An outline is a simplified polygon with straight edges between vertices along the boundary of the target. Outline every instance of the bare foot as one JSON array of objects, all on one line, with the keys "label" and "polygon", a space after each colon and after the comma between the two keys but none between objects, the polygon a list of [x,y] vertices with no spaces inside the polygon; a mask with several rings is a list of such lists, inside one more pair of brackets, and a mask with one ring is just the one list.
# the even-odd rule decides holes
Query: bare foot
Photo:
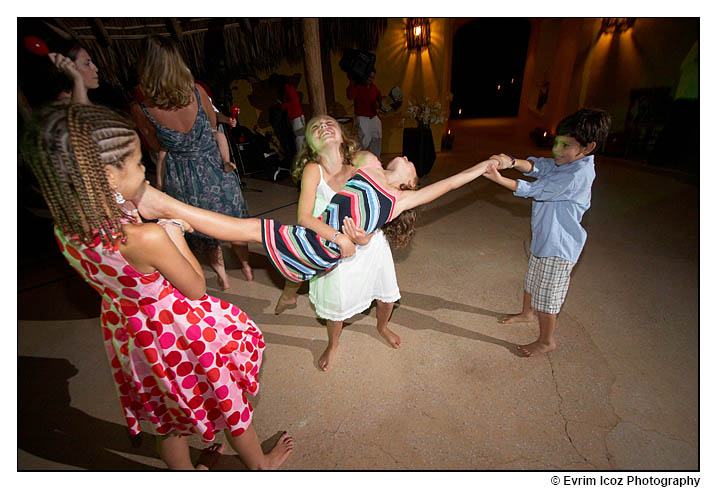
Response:
[{"label": "bare foot", "polygon": [[294,440],[285,430],[282,434],[275,445],[265,456],[266,463],[259,469],[275,470],[279,468],[293,450],[294,446]]},{"label": "bare foot", "polygon": [[195,466],[195,470],[210,470],[216,463],[219,458],[224,452],[224,445],[220,443],[216,443],[210,447],[203,450]]},{"label": "bare foot", "polygon": [[253,279],[253,271],[251,267],[248,263],[243,263],[241,268],[244,275],[247,281],[252,281]]},{"label": "bare foot", "polygon": [[538,354],[547,353],[555,349],[556,347],[555,343],[543,343],[536,341],[530,344],[521,346],[522,345],[516,345],[517,351],[526,357],[532,357]]},{"label": "bare foot", "polygon": [[228,277],[226,275],[223,277],[219,275],[217,277],[217,281],[218,287],[224,291],[228,290],[230,289],[230,285]]},{"label": "bare foot", "polygon": [[532,312],[528,313],[522,313],[524,312],[518,314],[506,315],[503,316],[498,319],[498,323],[507,324],[517,323],[532,322],[534,317]]},{"label": "bare foot", "polygon": [[331,361],[336,351],[338,346],[333,346],[329,345],[321,356],[318,362],[319,368],[323,371],[327,371],[329,367]]},{"label": "bare foot", "polygon": [[401,340],[399,336],[393,332],[387,327],[382,328],[376,328],[380,334],[394,349],[398,349],[401,345]]},{"label": "bare foot", "polygon": [[286,298],[282,293],[279,298],[275,307],[275,314],[278,315],[284,311],[288,309],[293,309],[297,307],[297,301],[296,296],[290,299]]}]

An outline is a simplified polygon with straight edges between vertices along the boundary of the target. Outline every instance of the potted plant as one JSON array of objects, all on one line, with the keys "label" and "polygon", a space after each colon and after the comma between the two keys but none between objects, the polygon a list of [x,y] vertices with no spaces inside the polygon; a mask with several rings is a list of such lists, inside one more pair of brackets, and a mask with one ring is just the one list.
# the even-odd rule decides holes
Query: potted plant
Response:
[{"label": "potted plant", "polygon": [[429,97],[425,97],[422,101],[418,102],[413,100],[408,101],[407,115],[417,122],[417,128],[405,128],[403,135],[403,154],[409,158],[415,165],[419,177],[428,174],[432,167],[436,157],[431,126],[443,123],[445,119],[440,101],[432,101]]}]

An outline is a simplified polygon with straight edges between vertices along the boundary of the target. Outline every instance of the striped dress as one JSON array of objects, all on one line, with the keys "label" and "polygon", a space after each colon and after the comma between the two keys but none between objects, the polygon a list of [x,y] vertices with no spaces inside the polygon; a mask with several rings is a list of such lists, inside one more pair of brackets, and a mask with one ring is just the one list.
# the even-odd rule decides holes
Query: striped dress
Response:
[{"label": "striped dress", "polygon": [[[305,281],[335,266],[341,258],[340,248],[336,244],[322,238],[315,232],[302,226],[294,225],[283,225],[273,220],[262,220],[262,239],[264,248],[268,257],[277,270],[288,280],[295,283]],[[318,218],[336,230],[340,230],[345,217],[350,216],[355,224],[369,234],[377,230],[392,219],[397,197],[382,187],[361,168],[350,178],[342,189],[334,195],[326,209]],[[378,160],[369,166],[380,165]]]}]

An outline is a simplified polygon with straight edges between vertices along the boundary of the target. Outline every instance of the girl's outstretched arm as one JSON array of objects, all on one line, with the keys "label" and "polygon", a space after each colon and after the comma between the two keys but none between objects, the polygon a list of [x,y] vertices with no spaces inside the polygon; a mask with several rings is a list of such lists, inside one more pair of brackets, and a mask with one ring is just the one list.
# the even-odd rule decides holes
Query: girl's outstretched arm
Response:
[{"label": "girl's outstretched arm", "polygon": [[491,159],[479,163],[457,174],[439,181],[415,191],[403,191],[399,196],[394,213],[395,216],[406,210],[411,209],[430,202],[453,190],[458,188],[474,180],[486,172],[488,168],[497,166],[499,161]]},{"label": "girl's outstretched arm", "polygon": [[160,218],[180,218],[189,223],[195,230],[223,241],[238,241],[258,243],[262,243],[261,226],[261,220],[249,218],[245,219],[232,217],[188,205],[175,199],[145,183],[143,192],[133,201],[142,217],[149,220]]}]

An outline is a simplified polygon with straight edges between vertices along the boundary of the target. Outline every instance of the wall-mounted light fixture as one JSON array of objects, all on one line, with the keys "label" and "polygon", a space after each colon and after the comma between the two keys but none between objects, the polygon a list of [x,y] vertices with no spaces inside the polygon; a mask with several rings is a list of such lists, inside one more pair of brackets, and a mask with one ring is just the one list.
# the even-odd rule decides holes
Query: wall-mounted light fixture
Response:
[{"label": "wall-mounted light fixture", "polygon": [[631,28],[632,28],[637,18],[603,18],[600,30],[600,34],[612,34],[616,33],[619,34],[626,31]]},{"label": "wall-mounted light fixture", "polygon": [[429,45],[430,43],[430,22],[428,18],[408,18],[406,22],[406,27],[407,45],[408,49],[420,49]]}]

